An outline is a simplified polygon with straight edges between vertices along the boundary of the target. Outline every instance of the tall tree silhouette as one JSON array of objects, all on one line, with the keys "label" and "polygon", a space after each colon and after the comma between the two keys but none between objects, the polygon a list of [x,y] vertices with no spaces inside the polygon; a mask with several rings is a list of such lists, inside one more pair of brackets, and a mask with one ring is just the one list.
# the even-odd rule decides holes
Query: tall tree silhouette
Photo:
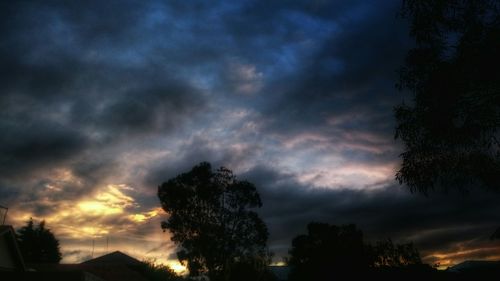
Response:
[{"label": "tall tree silhouette", "polygon": [[59,245],[59,242],[51,231],[45,227],[45,221],[42,221],[35,227],[32,217],[25,225],[17,231],[17,237],[19,246],[24,259],[27,263],[59,263],[62,258]]},{"label": "tall tree silhouette", "polygon": [[180,246],[181,250],[177,254],[180,261],[188,266],[189,271],[191,276],[206,275],[212,280],[228,280],[231,275],[231,267],[238,263],[249,261],[258,261],[253,264],[264,264],[260,260],[268,261],[267,242],[268,234],[267,227],[253,209],[261,207],[262,203],[259,195],[254,185],[247,181],[237,179],[229,169],[222,167],[214,172],[208,162],[203,162],[193,168],[189,171],[169,180],[158,187],[158,195],[162,207],[169,215],[168,221],[162,223],[162,228],[172,233],[171,240]]},{"label": "tall tree silhouette", "polygon": [[500,67],[500,9],[498,1],[488,0],[405,0],[403,4],[403,15],[409,18],[411,23],[411,35],[415,39],[416,47],[409,51],[400,78],[400,89],[409,90],[413,95],[413,101],[409,104],[404,103],[395,108],[395,116],[397,120],[396,137],[402,139],[406,150],[401,154],[402,164],[396,176],[400,183],[407,184],[411,191],[426,192],[436,188],[444,189],[455,188],[466,190],[479,186],[500,190]]}]

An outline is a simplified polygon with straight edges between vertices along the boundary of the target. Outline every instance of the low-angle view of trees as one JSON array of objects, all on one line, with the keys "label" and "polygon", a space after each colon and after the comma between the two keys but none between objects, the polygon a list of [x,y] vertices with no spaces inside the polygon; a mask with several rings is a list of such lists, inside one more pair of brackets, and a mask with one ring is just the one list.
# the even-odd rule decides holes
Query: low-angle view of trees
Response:
[{"label": "low-angle view of trees", "polygon": [[380,0],[282,1],[84,0],[13,0],[0,3],[0,281],[241,281],[434,280],[439,281],[500,280],[500,0]]}]

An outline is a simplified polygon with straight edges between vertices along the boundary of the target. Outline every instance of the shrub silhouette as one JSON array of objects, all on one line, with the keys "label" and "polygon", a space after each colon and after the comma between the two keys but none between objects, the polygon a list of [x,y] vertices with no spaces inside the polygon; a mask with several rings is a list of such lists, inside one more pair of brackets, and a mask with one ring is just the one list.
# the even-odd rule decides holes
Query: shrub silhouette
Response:
[{"label": "shrub silhouette", "polygon": [[59,242],[51,231],[45,227],[45,221],[42,220],[35,228],[33,219],[31,218],[25,225],[17,231],[17,238],[19,247],[24,259],[28,263],[59,263],[62,258],[59,245]]}]

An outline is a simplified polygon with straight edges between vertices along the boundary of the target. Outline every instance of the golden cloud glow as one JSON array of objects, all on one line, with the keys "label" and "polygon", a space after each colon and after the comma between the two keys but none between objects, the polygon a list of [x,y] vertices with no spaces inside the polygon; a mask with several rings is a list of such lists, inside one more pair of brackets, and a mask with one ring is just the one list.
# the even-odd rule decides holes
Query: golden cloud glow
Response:
[{"label": "golden cloud glow", "polygon": [[97,193],[93,198],[84,200],[78,203],[77,206],[79,210],[85,212],[90,215],[97,216],[104,216],[108,215],[121,214],[125,208],[133,206],[135,204],[134,199],[129,196],[125,195],[122,190],[131,189],[125,185],[108,185],[104,190]]},{"label": "golden cloud glow", "polygon": [[105,229],[93,227],[87,226],[86,227],[82,227],[81,230],[83,233],[89,236],[103,236],[109,233],[109,231]]},{"label": "golden cloud glow", "polygon": [[[47,199],[47,204],[53,207],[56,211],[50,215],[42,218],[34,218],[37,219],[45,219],[48,225],[57,226],[59,234],[65,236],[73,238],[97,237],[101,237],[106,235],[112,231],[113,225],[109,225],[109,219],[118,218],[127,213],[127,209],[138,207],[138,205],[132,197],[128,196],[125,192],[133,189],[123,184],[111,184],[104,187],[94,194],[82,198],[76,202],[70,203],[65,201],[53,202]],[[145,216],[145,219],[153,216],[148,211]],[[68,173],[63,173],[63,177],[70,177]],[[54,192],[54,188],[49,188],[49,192]]]},{"label": "golden cloud glow", "polygon": [[458,249],[456,250],[452,249],[447,252],[437,252],[431,253],[423,258],[425,262],[426,261],[432,264],[432,263],[439,264],[438,269],[446,269],[449,267],[467,260],[475,259],[495,261],[500,259],[500,247],[491,245],[484,245],[477,247],[473,247],[466,249]]},{"label": "golden cloud glow", "polygon": [[152,210],[144,213],[142,213],[134,214],[129,216],[129,219],[135,222],[143,222],[155,217],[161,212],[161,208],[156,208]]},{"label": "golden cloud glow", "polygon": [[122,208],[116,207],[111,207],[106,204],[106,203],[95,201],[84,201],[77,204],[78,208],[82,211],[92,215],[107,215],[118,214],[123,212]]},{"label": "golden cloud glow", "polygon": [[[16,218],[11,223],[17,228],[22,226],[31,217],[37,221],[44,220],[60,241],[63,254],[63,263],[78,263],[90,258],[92,252],[95,257],[117,250],[125,252],[140,260],[147,258],[154,259],[163,264],[167,265],[180,274],[186,273],[186,268],[177,261],[170,258],[175,246],[169,239],[169,234],[161,232],[160,223],[160,214],[164,214],[163,210],[159,207],[143,210],[130,194],[135,189],[123,184],[107,184],[98,189],[93,193],[69,202],[63,195],[66,187],[78,185],[78,179],[74,177],[70,171],[62,169],[55,171],[53,181],[44,185],[44,189],[40,191],[40,198],[33,206],[41,206],[51,211],[42,216],[36,216],[29,208],[13,210],[11,218]],[[27,206],[32,206],[28,201]]]}]

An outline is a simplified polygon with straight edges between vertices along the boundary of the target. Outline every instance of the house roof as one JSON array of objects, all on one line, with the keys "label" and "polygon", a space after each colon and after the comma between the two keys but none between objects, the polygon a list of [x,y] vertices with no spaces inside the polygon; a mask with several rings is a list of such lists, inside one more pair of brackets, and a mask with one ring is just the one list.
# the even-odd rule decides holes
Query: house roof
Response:
[{"label": "house roof", "polygon": [[0,235],[3,235],[8,232],[14,232],[13,228],[11,227],[13,226],[7,225],[0,225]]},{"label": "house roof", "polygon": [[116,251],[93,259],[91,259],[86,261],[81,263],[81,264],[90,265],[123,265],[128,266],[140,265],[144,264],[140,261],[134,258],[119,251]]},{"label": "house roof", "polygon": [[0,225],[0,237],[4,237],[7,243],[7,247],[6,251],[9,253],[13,260],[16,265],[16,268],[1,268],[4,270],[8,270],[25,271],[26,267],[25,263],[19,248],[17,242],[14,229],[9,225]]},{"label": "house roof", "polygon": [[121,281],[125,280],[130,281],[148,281],[141,273],[134,269],[134,266],[121,265],[117,264],[87,264],[82,263],[78,264],[41,264],[33,265],[33,267],[37,272],[48,273],[65,273],[78,272],[90,274],[98,278],[91,279],[109,281]]},{"label": "house roof", "polygon": [[119,281],[123,280],[136,281],[148,281],[138,270],[144,263],[130,256],[119,251],[116,251],[109,254],[104,255],[81,263],[75,266],[81,269],[91,273],[107,281]]}]

